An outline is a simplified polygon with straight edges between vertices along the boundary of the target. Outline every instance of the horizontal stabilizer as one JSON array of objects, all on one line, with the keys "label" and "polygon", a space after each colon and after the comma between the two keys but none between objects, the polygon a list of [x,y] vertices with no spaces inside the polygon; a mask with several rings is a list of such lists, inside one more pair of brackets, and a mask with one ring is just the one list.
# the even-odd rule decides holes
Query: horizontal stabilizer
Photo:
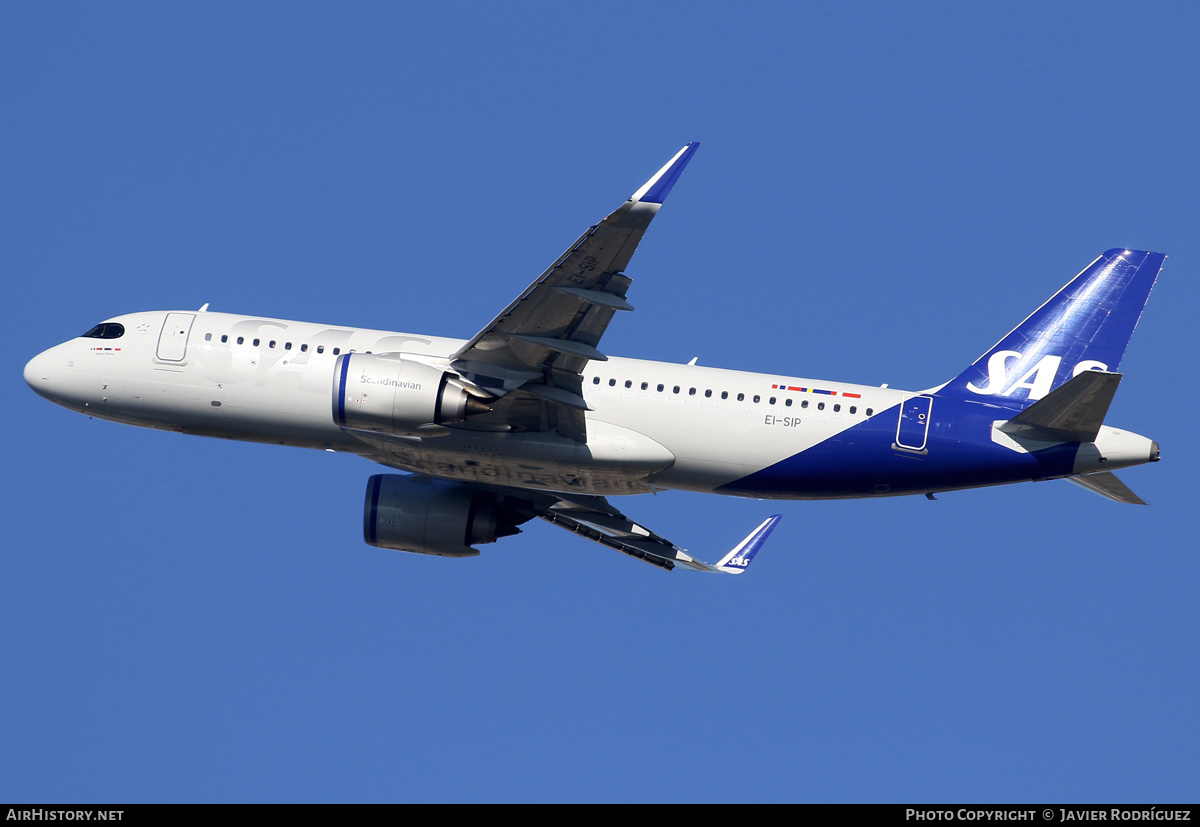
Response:
[{"label": "horizontal stabilizer", "polygon": [[1083,476],[1071,476],[1066,478],[1071,482],[1111,500],[1123,503],[1145,505],[1144,501],[1130,489],[1114,474],[1110,472],[1100,472]]},{"label": "horizontal stabilizer", "polygon": [[1089,443],[1095,441],[1121,379],[1121,374],[1085,370],[1027,408],[1011,420],[997,427],[1012,436],[1044,441]]}]

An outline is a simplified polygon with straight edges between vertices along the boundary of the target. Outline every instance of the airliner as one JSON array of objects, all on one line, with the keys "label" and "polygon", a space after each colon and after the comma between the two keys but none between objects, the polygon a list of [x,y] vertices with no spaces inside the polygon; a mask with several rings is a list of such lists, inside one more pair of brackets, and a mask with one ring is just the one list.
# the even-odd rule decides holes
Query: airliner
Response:
[{"label": "airliner", "polygon": [[536,517],[661,568],[742,574],[781,518],[771,515],[717,562],[708,564],[621,513],[610,498],[671,489],[763,499],[827,499],[917,495],[1027,481],[1066,479],[1119,503],[1143,503],[1112,471],[1159,460],[1156,441],[1103,423],[1119,382],[1119,364],[1166,257],[1159,253],[1119,248],[1103,253],[959,375],[933,388],[917,391],[607,356],[598,347],[611,319],[630,310],[627,267],[646,230],[699,146],[690,142],[615,211],[582,234],[552,265],[470,340],[236,315],[201,309],[143,312],[114,317],[28,361],[23,377],[41,397],[89,416],[183,433],[357,454],[399,473],[376,474],[367,481],[363,518],[365,542],[381,548],[452,557],[469,556]]}]

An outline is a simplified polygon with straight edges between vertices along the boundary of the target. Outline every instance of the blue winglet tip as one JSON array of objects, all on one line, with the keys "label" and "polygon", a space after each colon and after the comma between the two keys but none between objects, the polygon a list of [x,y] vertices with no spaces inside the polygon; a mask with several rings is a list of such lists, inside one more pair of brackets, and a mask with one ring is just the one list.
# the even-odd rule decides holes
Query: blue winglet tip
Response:
[{"label": "blue winglet tip", "polygon": [[692,157],[700,146],[700,142],[694,141],[686,145],[652,180],[649,187],[637,200],[644,203],[653,203],[662,204]]},{"label": "blue winglet tip", "polygon": [[747,545],[743,550],[743,556],[748,564],[762,547],[782,517],[782,515],[777,514],[770,517],[760,529],[755,534]]},{"label": "blue winglet tip", "polygon": [[768,518],[719,563],[716,568],[727,573],[741,573],[745,571],[783,516],[776,514]]}]

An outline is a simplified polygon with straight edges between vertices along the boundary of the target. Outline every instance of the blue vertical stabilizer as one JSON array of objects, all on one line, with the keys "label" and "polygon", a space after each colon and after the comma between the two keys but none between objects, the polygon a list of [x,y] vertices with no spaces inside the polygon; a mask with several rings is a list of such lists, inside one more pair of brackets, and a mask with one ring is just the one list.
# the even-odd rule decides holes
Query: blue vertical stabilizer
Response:
[{"label": "blue vertical stabilizer", "polygon": [[937,391],[940,396],[992,402],[1022,408],[1044,397],[1077,374],[1087,370],[1116,371],[1164,261],[1165,254],[1117,248],[1104,253],[971,366]]}]

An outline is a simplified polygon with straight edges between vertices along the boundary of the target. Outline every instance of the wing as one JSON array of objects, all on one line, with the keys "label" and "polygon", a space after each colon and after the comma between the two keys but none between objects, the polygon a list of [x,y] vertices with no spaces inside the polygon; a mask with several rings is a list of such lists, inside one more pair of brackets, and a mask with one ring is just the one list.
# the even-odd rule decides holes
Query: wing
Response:
[{"label": "wing", "polygon": [[589,497],[562,499],[537,515],[544,520],[582,535],[594,541],[664,569],[671,570],[677,565],[698,571],[737,574],[743,573],[782,517],[775,514],[768,518],[716,564],[710,564],[694,558],[685,550],[634,522],[619,512],[603,497]]},{"label": "wing", "polygon": [[536,517],[665,570],[679,566],[696,571],[738,574],[744,572],[782,517],[776,514],[763,521],[742,541],[713,565],[695,558],[684,549],[626,517],[602,495],[568,494],[496,485],[460,482],[419,475],[380,474],[370,478],[364,515],[364,534],[369,545],[419,553],[458,557],[480,554],[473,546],[491,543],[520,531],[518,527]]},{"label": "wing", "polygon": [[505,425],[516,430],[554,431],[581,442],[587,441],[584,413],[588,408],[583,397],[581,372],[588,361],[607,359],[596,347],[616,311],[632,310],[625,297],[631,281],[623,272],[648,226],[699,145],[696,141],[685,146],[622,206],[585,232],[562,256],[480,332],[452,356],[453,368],[496,398],[491,413],[474,421]]}]

